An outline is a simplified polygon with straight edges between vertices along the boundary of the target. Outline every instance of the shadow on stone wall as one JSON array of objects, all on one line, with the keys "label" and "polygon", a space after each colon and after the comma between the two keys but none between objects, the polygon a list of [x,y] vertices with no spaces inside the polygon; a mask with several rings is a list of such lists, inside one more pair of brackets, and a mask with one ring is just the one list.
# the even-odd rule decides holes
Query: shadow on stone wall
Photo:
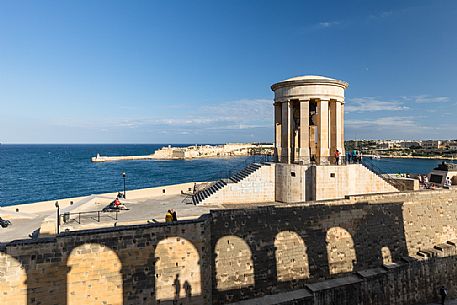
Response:
[{"label": "shadow on stone wall", "polygon": [[[222,210],[213,212],[212,239],[212,247],[215,254],[213,266],[213,277],[217,284],[221,276],[235,278],[243,276],[239,274],[225,274],[232,269],[218,265],[218,256],[226,250],[218,246],[219,240],[230,236],[244,240],[251,250],[252,264],[251,268],[245,268],[246,272],[253,272],[254,278],[253,284],[246,287],[240,287],[236,281],[232,281],[233,290],[226,283],[222,290],[216,284],[213,288],[213,304],[220,304],[266,294],[272,294],[293,289],[302,288],[306,284],[343,276],[349,272],[382,266],[387,247],[393,263],[408,255],[403,224],[402,204],[360,204],[354,205],[328,205],[271,207],[261,207],[249,210]],[[302,252],[284,251],[284,249],[298,247],[304,250]],[[246,255],[242,255],[244,264],[248,262]],[[284,232],[289,232],[288,237],[284,239]],[[235,257],[241,257],[235,251]],[[306,264],[300,267],[300,261]]]},{"label": "shadow on stone wall", "polygon": [[[210,265],[206,243],[209,242],[209,224],[207,215],[201,219],[194,221],[183,221],[168,225],[157,224],[112,228],[62,234],[58,237],[35,240],[17,241],[2,246],[0,258],[1,270],[12,276],[8,277],[0,276],[0,291],[2,299],[13,300],[9,304],[21,305],[52,304],[66,305],[81,304],[172,304],[210,304],[211,279],[209,269],[200,266]],[[24,276],[17,275],[19,270],[23,270]],[[14,277],[15,283],[11,281]]]},{"label": "shadow on stone wall", "polygon": [[[6,282],[7,277],[0,277],[0,292],[22,304],[19,298],[26,296],[28,305],[45,304],[87,304],[104,301],[108,304],[199,304],[221,304],[303,287],[307,284],[346,275],[350,272],[381,266],[388,256],[394,263],[407,255],[403,224],[402,204],[359,204],[353,205],[321,205],[307,206],[261,207],[253,209],[219,210],[194,221],[182,221],[172,224],[154,224],[65,233],[55,238],[40,239],[36,241],[16,241],[7,245],[1,250],[12,258],[2,272],[17,274],[17,286],[12,286]],[[17,268],[25,270],[26,282],[21,284],[24,280]]]}]

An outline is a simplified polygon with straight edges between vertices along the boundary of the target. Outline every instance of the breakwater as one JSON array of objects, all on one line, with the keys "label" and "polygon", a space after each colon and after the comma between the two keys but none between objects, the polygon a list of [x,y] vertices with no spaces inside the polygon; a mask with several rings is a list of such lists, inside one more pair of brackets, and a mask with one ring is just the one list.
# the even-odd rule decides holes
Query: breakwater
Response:
[{"label": "breakwater", "polygon": [[130,156],[102,156],[98,154],[90,159],[93,162],[109,162],[118,161],[141,160],[150,160],[154,159],[167,160],[177,160],[201,158],[215,158],[256,155],[258,154],[273,155],[273,144],[249,144],[239,144],[209,145],[196,145],[184,147],[174,147],[170,145],[161,148],[157,150],[152,154],[148,155]]},{"label": "breakwater", "polygon": [[97,156],[91,158],[92,163],[93,162],[106,162],[123,161],[142,160],[150,160],[157,159],[153,156],[155,155],[135,156],[100,156],[98,153]]}]

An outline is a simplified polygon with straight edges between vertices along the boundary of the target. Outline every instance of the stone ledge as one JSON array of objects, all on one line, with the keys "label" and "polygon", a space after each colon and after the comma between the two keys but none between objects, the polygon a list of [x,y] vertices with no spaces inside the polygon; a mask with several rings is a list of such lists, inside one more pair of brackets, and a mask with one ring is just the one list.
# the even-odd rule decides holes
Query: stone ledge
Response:
[{"label": "stone ledge", "polygon": [[268,295],[259,298],[246,300],[228,304],[229,305],[277,305],[286,304],[287,302],[307,300],[306,299],[313,300],[313,295],[306,289],[300,289],[288,292],[280,293],[273,295]]},{"label": "stone ledge", "polygon": [[346,277],[345,277],[328,280],[325,281],[312,284],[307,284],[306,287],[313,292],[317,292],[323,290],[333,289],[334,288],[363,282],[363,278],[362,280],[359,276],[352,274]]}]

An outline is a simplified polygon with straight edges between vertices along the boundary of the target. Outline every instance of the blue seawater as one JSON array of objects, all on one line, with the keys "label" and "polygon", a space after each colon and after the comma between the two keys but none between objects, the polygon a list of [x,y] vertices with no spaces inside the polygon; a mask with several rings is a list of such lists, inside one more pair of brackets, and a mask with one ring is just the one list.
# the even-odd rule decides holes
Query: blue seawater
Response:
[{"label": "blue seawater", "polygon": [[[166,145],[9,145],[1,144],[0,149],[0,206],[27,203],[101,193],[122,191],[123,185],[122,172],[126,172],[126,186],[127,190],[151,187],[195,181],[210,181],[225,177],[241,169],[248,163],[254,161],[253,157],[218,158],[164,161],[160,160],[128,161],[92,163],[90,159],[98,153],[105,156],[126,155],[147,155]],[[188,146],[183,144],[174,146]]]},{"label": "blue seawater", "polygon": [[[240,170],[249,163],[255,161],[253,157],[218,158],[164,161],[160,160],[126,161],[99,163],[91,163],[90,158],[98,153],[105,156],[124,155],[142,155],[151,154],[165,144],[137,145],[10,145],[1,144],[0,149],[0,206],[27,203],[101,193],[122,191],[123,185],[122,172],[126,173],[126,184],[127,190],[151,187],[195,181],[209,181],[227,177],[236,171]],[[434,160],[382,158],[384,159],[371,161],[384,172],[393,173],[427,173],[442,161]],[[175,146],[188,146],[184,144]]]}]

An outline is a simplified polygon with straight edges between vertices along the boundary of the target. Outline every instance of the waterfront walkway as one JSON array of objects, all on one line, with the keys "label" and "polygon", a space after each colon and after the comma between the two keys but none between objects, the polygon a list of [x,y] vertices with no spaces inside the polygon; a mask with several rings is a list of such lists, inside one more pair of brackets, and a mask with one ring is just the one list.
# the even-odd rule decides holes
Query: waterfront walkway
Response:
[{"label": "waterfront walkway", "polygon": [[[223,208],[220,206],[196,206],[192,204],[187,204],[182,202],[184,197],[180,195],[170,195],[166,196],[139,199],[131,201],[127,199],[123,201],[128,209],[119,211],[116,218],[116,212],[110,212],[100,213],[100,219],[97,213],[88,213],[84,209],[80,219],[78,212],[70,215],[70,220],[60,226],[60,231],[70,230],[70,231],[123,225],[138,224],[145,224],[149,222],[164,222],[165,216],[169,209],[174,209],[177,213],[178,220],[193,219],[199,218],[203,214],[209,213],[210,209],[219,208]],[[94,201],[97,208],[92,205],[88,209],[91,211],[101,211],[114,198],[108,197],[97,197]]]},{"label": "waterfront walkway", "polygon": [[[140,198],[121,200],[125,204],[128,209],[117,212],[101,212],[110,202],[114,200],[115,196],[111,194],[104,194],[100,195],[94,195],[81,198],[79,202],[75,202],[72,209],[70,209],[70,217],[64,224],[62,216],[62,222],[60,228],[60,232],[71,231],[136,224],[144,224],[152,222],[164,222],[165,215],[169,209],[174,209],[177,213],[178,220],[192,219],[196,219],[204,214],[209,213],[210,209],[216,209],[225,208],[222,206],[208,206],[188,204],[183,202],[184,196],[180,195],[153,196],[148,198]],[[0,217],[11,220],[12,224],[6,228],[0,228],[0,243],[21,239],[28,239],[38,236],[38,229],[43,228],[43,223],[50,222],[51,229],[55,229],[55,224],[57,217],[57,211],[53,203],[43,210],[30,208],[25,205],[20,206],[20,212],[15,212],[15,206],[0,208]],[[64,206],[60,200],[61,207],[61,216],[70,207],[68,204]]]}]

